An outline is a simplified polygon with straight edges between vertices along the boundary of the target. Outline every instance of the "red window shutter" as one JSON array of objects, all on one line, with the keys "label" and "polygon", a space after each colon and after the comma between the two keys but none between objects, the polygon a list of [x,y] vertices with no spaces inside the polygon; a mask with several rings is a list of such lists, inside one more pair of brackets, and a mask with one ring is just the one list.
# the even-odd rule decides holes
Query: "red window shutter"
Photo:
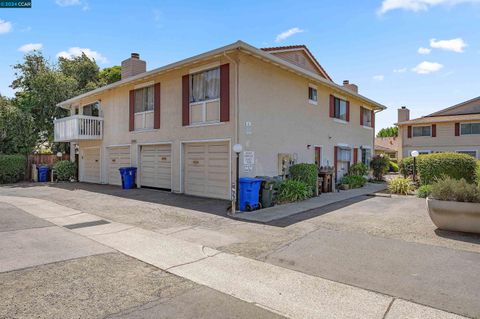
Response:
[{"label": "red window shutter", "polygon": [[407,136],[408,138],[412,138],[412,126],[408,126],[407,129]]},{"label": "red window shutter", "polygon": [[361,107],[360,108],[360,125],[362,126],[364,125],[363,114],[363,109],[365,108]]},{"label": "red window shutter", "polygon": [[135,90],[130,90],[129,93],[129,131],[134,131],[134,122],[135,100]]},{"label": "red window shutter", "polygon": [[346,101],[346,121],[348,122],[350,119],[350,102],[348,101]]},{"label": "red window shutter", "polygon": [[332,95],[330,95],[329,112],[331,118],[333,118],[335,116],[334,111],[334,96]]},{"label": "red window shutter", "polygon": [[315,161],[318,168],[321,166],[321,147],[315,147]]},{"label": "red window shutter", "polygon": [[358,148],[354,148],[353,151],[353,163],[356,164],[358,160]]},{"label": "red window shutter", "polygon": [[187,74],[182,77],[182,124],[183,126],[187,126],[190,124],[189,113],[189,83],[190,76]]},{"label": "red window shutter", "polygon": [[375,128],[375,113],[372,109],[371,111],[371,124],[372,128]]},{"label": "red window shutter", "polygon": [[337,182],[337,167],[338,147],[336,146],[334,146],[334,170],[335,178],[335,182]]},{"label": "red window shutter", "polygon": [[432,124],[431,133],[432,137],[436,137],[436,124]]},{"label": "red window shutter", "polygon": [[220,66],[220,121],[225,122],[229,121],[230,109],[230,86],[229,82],[230,79],[229,64],[224,64]]},{"label": "red window shutter", "polygon": [[154,129],[159,129],[160,127],[160,106],[161,88],[160,83],[155,83],[154,88]]},{"label": "red window shutter", "polygon": [[460,136],[460,123],[455,123],[455,136]]}]

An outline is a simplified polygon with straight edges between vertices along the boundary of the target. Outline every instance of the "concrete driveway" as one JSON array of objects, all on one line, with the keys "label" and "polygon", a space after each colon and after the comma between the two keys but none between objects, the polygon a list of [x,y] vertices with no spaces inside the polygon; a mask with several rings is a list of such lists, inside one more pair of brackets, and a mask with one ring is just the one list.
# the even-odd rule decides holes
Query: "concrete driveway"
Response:
[{"label": "concrete driveway", "polygon": [[[219,251],[255,259],[310,275],[358,287],[451,312],[472,317],[480,317],[480,312],[476,300],[480,299],[480,280],[479,274],[480,236],[437,231],[426,214],[425,200],[409,197],[378,197],[364,196],[300,214],[266,225],[248,223],[230,219],[218,214],[209,212],[208,207],[198,208],[184,204],[175,205],[170,196],[178,196],[155,191],[134,190],[142,194],[137,199],[125,198],[117,188],[118,193],[98,189],[104,187],[84,185],[75,189],[74,183],[66,185],[5,188],[0,188],[0,195],[10,195],[45,198],[66,206],[110,220],[138,227],[171,237],[213,248]],[[159,197],[168,197],[164,202]]]}]

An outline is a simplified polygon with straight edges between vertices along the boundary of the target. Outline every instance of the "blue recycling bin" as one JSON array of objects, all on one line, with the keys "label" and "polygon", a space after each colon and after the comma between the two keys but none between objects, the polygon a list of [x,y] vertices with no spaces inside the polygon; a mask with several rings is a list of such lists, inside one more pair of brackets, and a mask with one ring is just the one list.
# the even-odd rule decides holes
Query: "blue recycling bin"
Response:
[{"label": "blue recycling bin", "polygon": [[259,199],[259,195],[262,179],[254,178],[244,177],[239,179],[239,207],[240,211],[250,211],[260,208]]},{"label": "blue recycling bin", "polygon": [[46,182],[48,181],[48,177],[49,167],[47,166],[39,166],[38,168],[37,166],[38,176],[38,182]]},{"label": "blue recycling bin", "polygon": [[134,188],[137,168],[135,167],[121,167],[119,169],[121,176],[122,184],[122,188],[125,189],[130,189]]}]

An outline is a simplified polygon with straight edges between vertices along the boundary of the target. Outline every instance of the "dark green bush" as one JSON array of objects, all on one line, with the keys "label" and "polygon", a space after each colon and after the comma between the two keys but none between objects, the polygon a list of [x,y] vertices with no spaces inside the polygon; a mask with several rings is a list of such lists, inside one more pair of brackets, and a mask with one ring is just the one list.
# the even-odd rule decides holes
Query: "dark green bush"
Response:
[{"label": "dark green bush", "polygon": [[17,182],[21,180],[25,177],[26,165],[26,157],[22,155],[0,155],[0,184]]},{"label": "dark green bush", "polygon": [[431,186],[431,197],[438,200],[452,201],[465,202],[480,202],[480,187],[477,187],[475,184],[469,183],[463,178],[459,180],[446,176],[438,179]]},{"label": "dark green bush", "polygon": [[383,175],[387,172],[389,165],[390,160],[385,156],[378,155],[378,156],[373,157],[370,163],[370,165],[373,171],[373,173],[375,180],[379,181],[383,180]]},{"label": "dark green bush", "polygon": [[314,164],[301,163],[299,164],[295,164],[289,167],[289,179],[300,181],[305,183],[311,187],[312,191],[314,191],[316,187],[318,172],[317,166]]},{"label": "dark green bush", "polygon": [[[399,170],[401,174],[405,177],[408,177],[413,175],[413,157],[409,156],[411,157],[406,157],[401,160],[399,166]],[[422,156],[423,158],[423,155],[419,155],[417,158],[417,162]],[[416,172],[418,175],[418,166]]]},{"label": "dark green bush", "polygon": [[343,177],[342,176],[341,184],[344,184],[349,185],[350,188],[358,188],[362,187],[366,184],[367,180],[368,179],[363,176],[355,175],[347,175]]},{"label": "dark green bush", "polygon": [[426,184],[419,187],[417,191],[417,197],[421,198],[425,198],[429,196],[430,196],[431,192],[431,185]]},{"label": "dark green bush", "polygon": [[76,172],[76,165],[75,163],[68,160],[62,160],[64,161],[59,161],[54,164],[53,169],[55,172],[58,180],[61,181],[69,181],[73,178],[75,178]]},{"label": "dark green bush", "polygon": [[276,197],[276,201],[280,203],[294,202],[304,200],[312,196],[313,194],[311,187],[305,183],[298,180],[288,179],[280,184],[278,192]]},{"label": "dark green bush", "polygon": [[358,176],[364,176],[368,175],[368,166],[362,163],[357,163],[352,165],[351,165],[348,172],[349,175]]},{"label": "dark green bush", "polygon": [[476,168],[476,160],[470,155],[458,153],[435,153],[422,156],[418,163],[418,171],[421,184],[430,184],[443,176],[448,176],[457,180],[464,178],[469,183],[475,182]]}]

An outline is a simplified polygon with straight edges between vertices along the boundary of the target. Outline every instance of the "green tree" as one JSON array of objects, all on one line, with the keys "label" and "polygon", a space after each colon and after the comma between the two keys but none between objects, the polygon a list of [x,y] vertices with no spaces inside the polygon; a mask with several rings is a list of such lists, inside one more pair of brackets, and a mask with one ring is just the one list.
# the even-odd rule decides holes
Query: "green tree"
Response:
[{"label": "green tree", "polygon": [[111,67],[108,67],[101,70],[99,74],[100,83],[102,86],[110,84],[121,80],[121,67],[119,66],[115,66]]},{"label": "green tree", "polygon": [[35,125],[33,117],[28,113],[10,104],[4,104],[0,106],[0,153],[7,154],[29,154],[35,146],[37,142],[37,137],[35,134]]},{"label": "green tree", "polygon": [[87,92],[96,88],[100,86],[99,77],[99,68],[94,59],[90,59],[83,51],[81,56],[75,57],[70,59],[61,57],[59,59],[59,71],[64,75],[71,78],[75,79],[76,81],[75,95],[81,94]]},{"label": "green tree", "polygon": [[397,125],[392,127],[383,128],[377,133],[377,137],[397,137],[398,135],[398,129]]}]

